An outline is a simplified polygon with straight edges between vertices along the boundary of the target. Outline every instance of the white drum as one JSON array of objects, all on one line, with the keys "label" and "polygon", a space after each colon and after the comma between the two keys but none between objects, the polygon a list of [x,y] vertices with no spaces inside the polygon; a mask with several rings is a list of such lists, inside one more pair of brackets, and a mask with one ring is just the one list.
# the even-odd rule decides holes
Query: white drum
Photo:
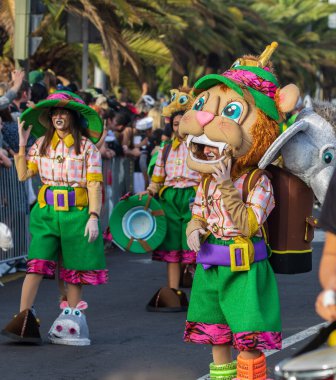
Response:
[{"label": "white drum", "polygon": [[287,359],[279,363],[275,368],[275,379],[278,380],[336,380],[336,346],[331,348],[326,348],[317,350],[289,359]]}]

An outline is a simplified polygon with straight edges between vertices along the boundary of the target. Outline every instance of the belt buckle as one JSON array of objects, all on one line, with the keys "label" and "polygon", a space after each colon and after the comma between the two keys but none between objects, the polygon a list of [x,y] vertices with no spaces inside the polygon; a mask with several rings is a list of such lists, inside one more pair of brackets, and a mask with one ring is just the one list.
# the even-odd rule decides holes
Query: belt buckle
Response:
[{"label": "belt buckle", "polygon": [[[246,271],[250,270],[250,266],[248,250],[248,244],[246,243],[243,243],[239,244],[232,244],[229,246],[230,252],[230,256],[231,270],[232,272],[241,271]],[[241,251],[240,256],[241,254],[241,265],[237,264],[236,256],[236,252],[239,248]]]},{"label": "belt buckle", "polygon": [[[56,211],[69,211],[69,207],[68,192],[67,190],[53,190],[54,209]],[[61,195],[63,196],[64,204],[63,206],[60,206],[58,200],[58,196]]]}]

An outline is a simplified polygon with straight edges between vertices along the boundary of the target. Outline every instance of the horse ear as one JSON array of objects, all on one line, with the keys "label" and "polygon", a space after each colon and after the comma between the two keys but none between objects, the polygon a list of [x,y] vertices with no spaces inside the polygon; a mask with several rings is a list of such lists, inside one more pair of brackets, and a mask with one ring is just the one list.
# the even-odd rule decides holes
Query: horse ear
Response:
[{"label": "horse ear", "polygon": [[297,103],[300,96],[300,92],[298,87],[294,84],[290,84],[280,89],[279,96],[278,105],[277,103],[279,110],[283,113],[287,113],[293,111]]},{"label": "horse ear", "polygon": [[62,301],[60,304],[60,309],[64,310],[65,308],[69,307],[68,301]]},{"label": "horse ear", "polygon": [[84,310],[88,308],[88,306],[87,302],[83,301],[81,301],[77,304],[76,308],[80,310]]}]

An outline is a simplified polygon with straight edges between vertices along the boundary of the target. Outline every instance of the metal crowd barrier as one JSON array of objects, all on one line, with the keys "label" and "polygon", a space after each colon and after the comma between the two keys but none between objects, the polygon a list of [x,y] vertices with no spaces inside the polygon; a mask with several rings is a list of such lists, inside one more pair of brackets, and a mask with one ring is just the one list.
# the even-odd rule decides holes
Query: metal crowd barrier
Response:
[{"label": "metal crowd barrier", "polygon": [[14,246],[13,248],[6,251],[3,251],[0,247],[0,263],[13,261],[27,256],[28,252],[28,246],[30,237],[28,228],[29,218],[29,207],[27,193],[27,184],[24,182],[19,182],[17,176],[17,175],[14,163],[11,168],[0,167],[0,222],[5,223],[10,229],[12,233]]}]

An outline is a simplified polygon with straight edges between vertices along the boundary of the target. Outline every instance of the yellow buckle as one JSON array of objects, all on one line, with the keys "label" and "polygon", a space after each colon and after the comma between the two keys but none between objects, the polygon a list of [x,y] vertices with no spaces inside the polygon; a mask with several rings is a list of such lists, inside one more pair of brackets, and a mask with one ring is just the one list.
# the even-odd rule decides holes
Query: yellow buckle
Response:
[{"label": "yellow buckle", "polygon": [[[232,272],[239,271],[245,271],[250,270],[250,264],[248,250],[248,245],[247,243],[244,243],[240,244],[232,244],[229,246],[230,250],[230,254],[231,270]],[[241,265],[237,265],[236,256],[236,252],[237,248],[241,250],[241,259],[242,263]]]},{"label": "yellow buckle", "polygon": [[[69,211],[68,190],[53,190],[54,208],[55,211]],[[60,206],[58,203],[58,195],[63,195],[64,202],[64,206]]]}]

